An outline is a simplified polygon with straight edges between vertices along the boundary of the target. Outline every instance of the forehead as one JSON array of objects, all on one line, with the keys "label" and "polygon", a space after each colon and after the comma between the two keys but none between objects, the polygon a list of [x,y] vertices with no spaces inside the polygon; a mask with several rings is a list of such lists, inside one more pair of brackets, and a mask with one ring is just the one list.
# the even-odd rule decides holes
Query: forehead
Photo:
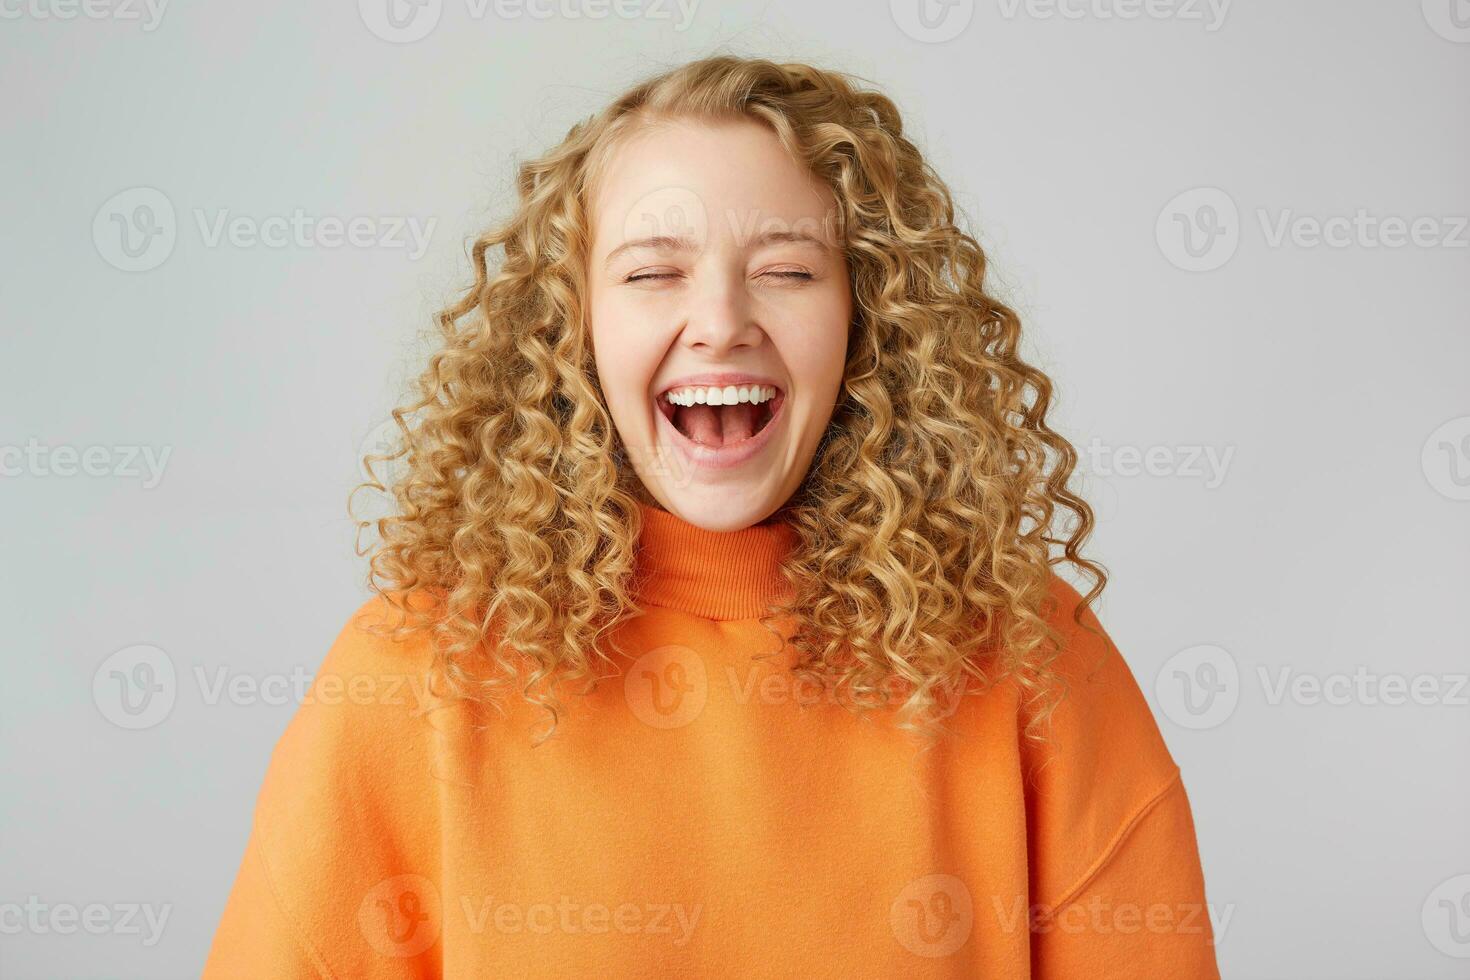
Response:
[{"label": "forehead", "polygon": [[665,236],[703,243],[721,240],[749,244],[786,233],[829,239],[836,201],[830,189],[791,158],[770,129],[754,121],[709,122],[681,120],[659,124],[635,133],[611,149],[591,200],[594,255],[602,256],[628,240]]}]

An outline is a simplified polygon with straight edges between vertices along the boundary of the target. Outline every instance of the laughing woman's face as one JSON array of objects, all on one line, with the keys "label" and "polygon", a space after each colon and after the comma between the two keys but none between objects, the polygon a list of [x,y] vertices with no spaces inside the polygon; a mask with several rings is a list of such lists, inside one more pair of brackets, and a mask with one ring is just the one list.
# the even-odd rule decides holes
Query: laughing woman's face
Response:
[{"label": "laughing woman's face", "polygon": [[755,122],[709,123],[684,122],[643,132],[614,150],[592,203],[594,238],[588,271],[590,324],[599,380],[615,425],[643,486],[660,507],[710,530],[735,530],[762,521],[788,500],[804,478],[831,417],[842,380],[852,309],[850,274],[834,226],[835,201],[830,191],[789,158],[773,133]]}]

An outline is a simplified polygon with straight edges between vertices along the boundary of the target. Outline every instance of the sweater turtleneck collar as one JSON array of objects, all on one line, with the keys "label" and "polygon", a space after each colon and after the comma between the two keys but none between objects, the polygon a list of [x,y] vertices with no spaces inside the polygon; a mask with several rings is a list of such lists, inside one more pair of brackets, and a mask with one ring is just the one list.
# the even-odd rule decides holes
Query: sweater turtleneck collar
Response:
[{"label": "sweater turtleneck collar", "polygon": [[778,519],[733,531],[722,532],[705,529],[656,506],[639,501],[642,524],[639,540],[633,592],[642,605],[677,609],[710,620],[755,619],[765,614],[772,602],[791,595],[779,568],[796,543],[796,529]]}]

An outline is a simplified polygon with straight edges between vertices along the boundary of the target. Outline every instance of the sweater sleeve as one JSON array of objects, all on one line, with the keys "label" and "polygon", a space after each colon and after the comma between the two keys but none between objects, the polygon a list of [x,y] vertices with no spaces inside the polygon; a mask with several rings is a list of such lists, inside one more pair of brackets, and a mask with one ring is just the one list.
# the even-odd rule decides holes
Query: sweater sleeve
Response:
[{"label": "sweater sleeve", "polygon": [[1071,893],[1046,906],[1033,927],[1033,976],[1039,980],[1079,977],[1116,978],[1170,977],[1180,980],[1220,980],[1214,948],[1216,939],[1211,907],[1207,905],[1189,803],[1182,781],[1176,777],[1119,832],[1118,839],[1098,870]]},{"label": "sweater sleeve", "polygon": [[239,870],[215,935],[202,976],[208,980],[249,980],[256,977],[275,977],[284,980],[318,980],[333,974],[297,932],[297,925],[285,912],[273,887],[262,855],[259,835],[252,829]]},{"label": "sweater sleeve", "polygon": [[273,753],[255,805],[251,832],[203,970],[205,980],[269,977],[296,980],[323,978],[432,976],[437,970],[438,813],[432,776],[434,736],[426,694],[424,643],[394,641],[362,629],[370,616],[386,622],[386,602],[377,597],[357,611],[335,640]]},{"label": "sweater sleeve", "polygon": [[1151,710],[1125,660],[1089,610],[1082,618],[1096,633],[1081,629],[1072,618],[1081,596],[1059,578],[1053,587],[1058,603],[1053,625],[1064,635],[1064,652],[1055,665],[1067,684],[1066,696],[1054,712],[1047,745],[1037,752],[1028,814],[1035,846],[1032,868],[1032,973],[1039,980],[1060,980],[1071,977],[1218,980],[1214,928],[1206,895],[1192,814],[1182,775],[1165,744]]}]

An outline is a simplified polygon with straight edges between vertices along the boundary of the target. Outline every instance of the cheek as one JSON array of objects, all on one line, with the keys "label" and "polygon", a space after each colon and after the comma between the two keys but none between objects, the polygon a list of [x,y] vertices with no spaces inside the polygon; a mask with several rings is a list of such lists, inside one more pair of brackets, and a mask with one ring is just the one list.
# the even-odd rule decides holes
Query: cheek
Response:
[{"label": "cheek", "polygon": [[803,316],[789,319],[778,343],[782,356],[794,378],[808,393],[821,395],[825,400],[840,386],[845,364],[849,336],[850,304],[835,301],[821,304],[805,311]]},{"label": "cheek", "polygon": [[660,344],[659,331],[646,316],[613,303],[593,303],[590,309],[590,329],[599,381],[610,408],[620,420],[633,421],[647,407],[649,390],[667,345]]}]

